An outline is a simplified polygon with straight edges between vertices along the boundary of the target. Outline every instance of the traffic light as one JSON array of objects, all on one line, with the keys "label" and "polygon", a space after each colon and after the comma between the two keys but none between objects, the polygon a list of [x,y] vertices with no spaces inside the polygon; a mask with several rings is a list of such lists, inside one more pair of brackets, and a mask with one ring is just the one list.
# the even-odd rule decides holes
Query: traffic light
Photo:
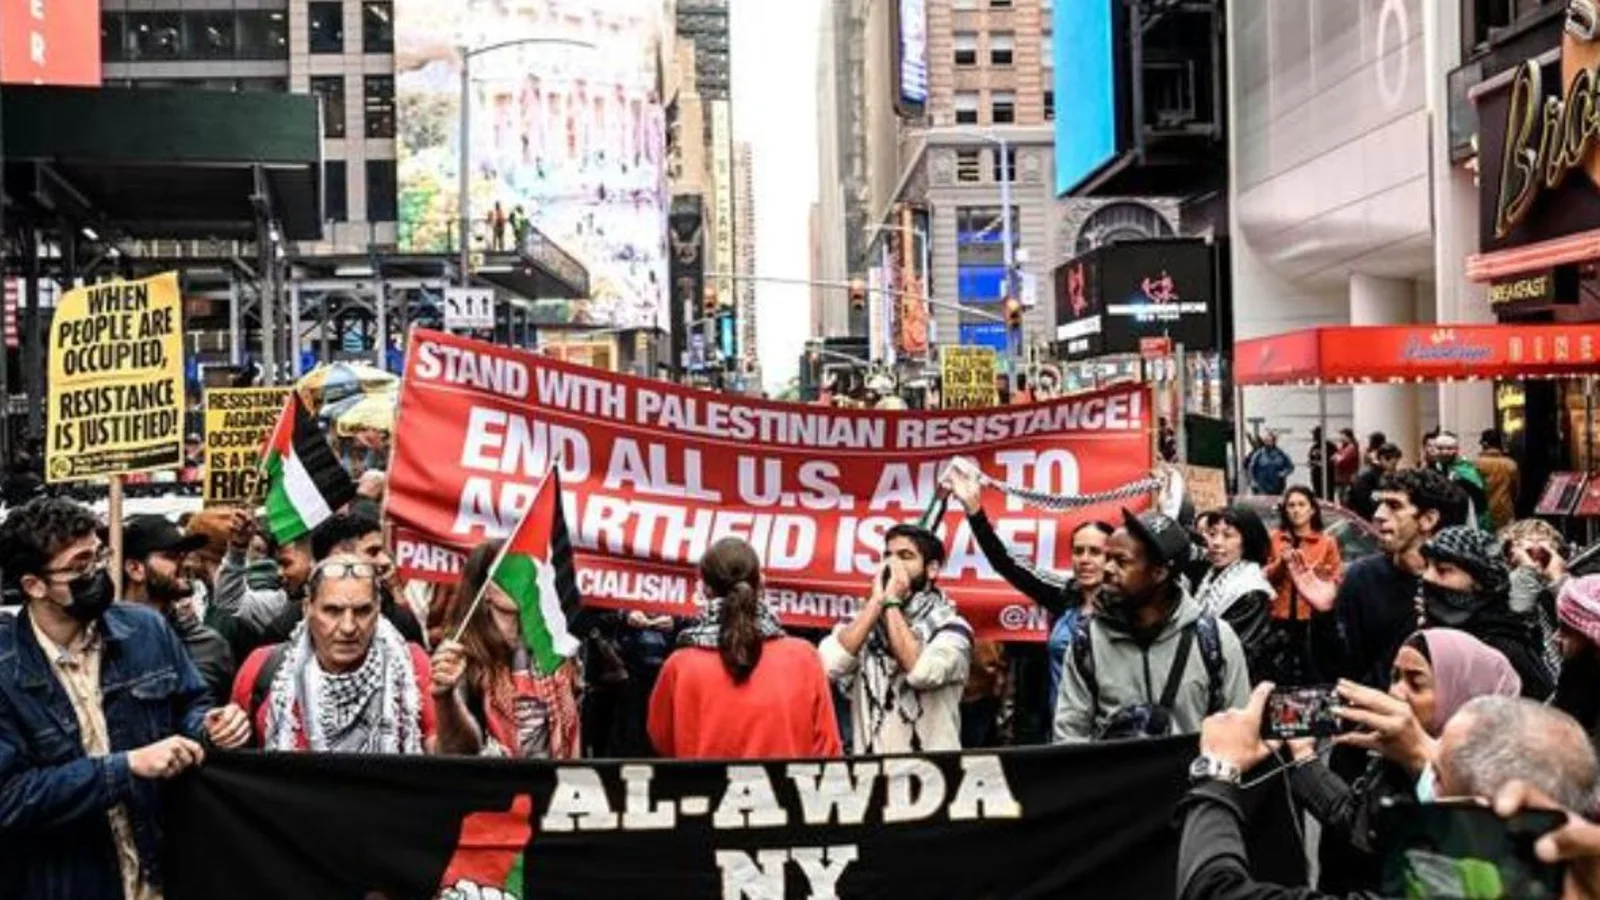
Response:
[{"label": "traffic light", "polygon": [[1007,326],[1012,330],[1021,330],[1023,323],[1023,307],[1019,300],[1014,297],[1007,297],[1004,301],[1004,311]]},{"label": "traffic light", "polygon": [[718,297],[714,284],[707,282],[704,287],[702,313],[703,318],[714,318],[718,313]]},{"label": "traffic light", "polygon": [[859,312],[866,310],[866,285],[861,279],[852,279],[849,284],[849,299],[852,310]]}]

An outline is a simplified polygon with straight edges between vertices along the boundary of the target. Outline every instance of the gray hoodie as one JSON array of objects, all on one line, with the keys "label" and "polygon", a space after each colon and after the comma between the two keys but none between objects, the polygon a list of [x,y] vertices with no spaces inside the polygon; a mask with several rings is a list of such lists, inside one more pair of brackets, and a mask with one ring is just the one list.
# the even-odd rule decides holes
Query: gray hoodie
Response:
[{"label": "gray hoodie", "polygon": [[[1089,742],[1118,710],[1126,706],[1159,703],[1184,628],[1199,619],[1203,608],[1185,589],[1176,608],[1148,646],[1137,637],[1123,607],[1114,604],[1101,607],[1087,622],[1099,698],[1097,704],[1069,648],[1062,673],[1054,723],[1054,743]],[[1198,640],[1191,645],[1174,706],[1170,711],[1178,733],[1197,733],[1202,719],[1214,710],[1209,709],[1210,682]],[[1228,708],[1242,708],[1248,701],[1251,688],[1243,647],[1232,628],[1220,618],[1216,621],[1223,657],[1222,699]]]}]

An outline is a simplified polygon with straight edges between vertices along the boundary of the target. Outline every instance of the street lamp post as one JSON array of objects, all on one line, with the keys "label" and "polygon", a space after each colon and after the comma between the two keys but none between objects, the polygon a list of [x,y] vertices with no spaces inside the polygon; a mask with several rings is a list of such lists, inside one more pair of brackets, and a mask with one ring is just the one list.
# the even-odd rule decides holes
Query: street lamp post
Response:
[{"label": "street lamp post", "polygon": [[459,45],[457,49],[460,59],[460,97],[458,149],[460,158],[458,167],[459,267],[460,286],[470,286],[470,233],[471,223],[470,184],[471,60],[478,56],[508,47],[542,44],[596,49],[591,42],[574,39],[558,38],[526,37],[497,42],[474,48]]},{"label": "street lamp post", "polygon": [[[1015,282],[1016,264],[1012,225],[1013,210],[1012,183],[1014,174],[1011,169],[1009,144],[1006,138],[988,131],[963,129],[947,130],[940,129],[943,133],[980,138],[996,146],[1000,156],[1002,224],[1002,235],[1005,271],[1003,280],[1004,296],[1008,298],[1017,297],[1017,287]],[[1007,336],[1008,345],[1015,360],[1012,375],[1012,388],[1016,388],[1026,345],[1020,327],[1014,336],[1008,329]]]}]

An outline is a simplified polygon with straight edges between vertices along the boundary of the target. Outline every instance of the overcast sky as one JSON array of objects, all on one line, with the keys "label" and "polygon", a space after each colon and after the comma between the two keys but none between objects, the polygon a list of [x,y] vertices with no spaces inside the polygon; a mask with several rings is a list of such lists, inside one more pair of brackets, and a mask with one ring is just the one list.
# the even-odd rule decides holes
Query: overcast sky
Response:
[{"label": "overcast sky", "polygon": [[[737,139],[751,143],[754,162],[758,275],[802,279],[809,277],[809,209],[815,198],[817,165],[816,54],[822,4],[834,0],[730,0],[734,131]],[[776,391],[797,372],[798,357],[810,332],[810,295],[807,286],[757,283],[759,354],[768,391]]]}]

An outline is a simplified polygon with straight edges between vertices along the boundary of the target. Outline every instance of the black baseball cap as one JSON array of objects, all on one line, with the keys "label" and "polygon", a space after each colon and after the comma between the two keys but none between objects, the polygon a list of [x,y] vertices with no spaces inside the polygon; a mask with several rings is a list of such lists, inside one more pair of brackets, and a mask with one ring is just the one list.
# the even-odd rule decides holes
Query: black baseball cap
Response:
[{"label": "black baseball cap", "polygon": [[1124,526],[1132,536],[1144,546],[1152,564],[1166,566],[1189,559],[1191,540],[1187,531],[1173,519],[1157,512],[1136,513],[1124,508],[1123,513]]},{"label": "black baseball cap", "polygon": [[164,516],[153,514],[139,514],[125,518],[122,528],[123,550],[124,557],[128,559],[144,559],[153,553],[162,552],[180,554],[195,552],[206,545],[207,539],[203,534],[185,534],[179,527]]}]

